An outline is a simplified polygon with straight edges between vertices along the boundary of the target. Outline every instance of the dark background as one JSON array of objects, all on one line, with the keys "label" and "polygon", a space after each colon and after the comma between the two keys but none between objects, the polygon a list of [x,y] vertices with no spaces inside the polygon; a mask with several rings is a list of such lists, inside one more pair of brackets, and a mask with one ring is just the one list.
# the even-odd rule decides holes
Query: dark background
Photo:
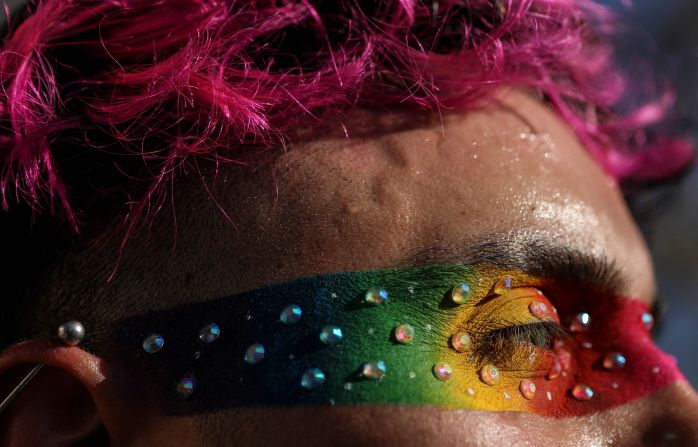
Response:
[{"label": "dark background", "polygon": [[[658,343],[666,351],[676,356],[683,371],[694,386],[698,386],[698,170],[694,168],[682,184],[656,207],[657,214],[651,219],[648,238],[653,254],[660,290],[667,300],[667,307],[663,326],[658,335]],[[636,30],[627,32],[618,42],[622,61],[625,57],[650,56],[659,73],[676,82],[678,97],[677,109],[683,124],[691,130],[694,141],[698,141],[698,0],[634,0],[634,7],[630,10],[618,8]],[[606,1],[617,6],[618,2]]]}]

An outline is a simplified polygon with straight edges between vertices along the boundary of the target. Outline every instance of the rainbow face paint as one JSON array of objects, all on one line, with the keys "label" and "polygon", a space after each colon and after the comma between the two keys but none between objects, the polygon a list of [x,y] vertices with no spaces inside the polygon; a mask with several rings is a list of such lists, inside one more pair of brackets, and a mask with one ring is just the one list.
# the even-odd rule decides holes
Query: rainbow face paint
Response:
[{"label": "rainbow face paint", "polygon": [[635,400],[683,378],[670,357],[660,351],[650,340],[646,304],[577,286],[485,266],[431,265],[379,271],[340,273],[295,280],[230,297],[149,314],[121,323],[113,336],[127,356],[135,356],[172,404],[168,407],[175,413],[205,412],[226,408],[245,406],[399,404],[500,411],[521,411],[556,417],[590,414]]}]

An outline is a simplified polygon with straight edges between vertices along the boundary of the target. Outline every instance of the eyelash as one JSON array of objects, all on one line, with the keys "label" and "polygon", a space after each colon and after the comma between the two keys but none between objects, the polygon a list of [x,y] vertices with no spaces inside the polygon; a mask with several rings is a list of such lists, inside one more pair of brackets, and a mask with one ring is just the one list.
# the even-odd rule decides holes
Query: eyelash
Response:
[{"label": "eyelash", "polygon": [[553,321],[542,321],[540,322],[509,326],[489,331],[480,336],[474,346],[474,352],[479,364],[491,363],[497,365],[506,370],[521,370],[536,373],[522,367],[533,352],[537,355],[552,355],[553,343],[557,340],[567,339],[571,335],[561,326]]}]

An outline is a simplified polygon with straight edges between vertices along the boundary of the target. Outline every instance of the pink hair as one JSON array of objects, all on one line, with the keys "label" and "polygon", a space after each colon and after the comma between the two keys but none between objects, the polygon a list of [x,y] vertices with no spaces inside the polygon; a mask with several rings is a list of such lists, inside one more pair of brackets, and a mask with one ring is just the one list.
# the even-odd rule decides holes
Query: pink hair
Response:
[{"label": "pink hair", "polygon": [[[642,130],[662,120],[673,99],[665,92],[622,115],[615,111],[628,87],[629,77],[612,64],[612,50],[606,39],[616,26],[610,11],[590,0],[446,0],[431,2],[396,0],[375,2],[290,0],[39,0],[30,15],[7,34],[0,53],[0,146],[2,161],[0,191],[5,209],[12,199],[26,198],[34,207],[48,206],[52,212],[64,214],[77,231],[79,221],[70,195],[79,189],[71,180],[83,174],[72,167],[76,159],[96,160],[90,170],[104,170],[100,177],[118,179],[99,187],[115,188],[147,172],[143,195],[137,199],[129,217],[138,217],[184,163],[201,157],[240,162],[241,147],[273,148],[282,146],[300,126],[319,126],[325,117],[356,106],[410,105],[431,110],[480,104],[489,93],[502,86],[530,88],[544,96],[576,132],[597,161],[615,178],[661,178],[677,173],[693,159],[692,146],[685,140]],[[123,172],[135,164],[139,170]]]}]

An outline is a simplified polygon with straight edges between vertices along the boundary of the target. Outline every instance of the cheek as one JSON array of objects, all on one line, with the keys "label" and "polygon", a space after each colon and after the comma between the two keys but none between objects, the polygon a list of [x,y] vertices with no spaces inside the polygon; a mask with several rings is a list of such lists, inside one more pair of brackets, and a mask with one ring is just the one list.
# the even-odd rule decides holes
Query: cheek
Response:
[{"label": "cheek", "polygon": [[[553,401],[539,399],[532,401],[532,411],[542,415],[558,417],[567,416],[579,416],[606,410],[641,398],[668,385],[685,379],[677,367],[675,359],[659,349],[651,340],[648,325],[643,320],[643,316],[650,315],[647,306],[641,301],[629,299],[608,299],[594,304],[593,311],[573,305],[560,311],[563,321],[571,322],[574,329],[572,338],[556,344],[555,351],[559,362],[563,367],[555,379],[537,379],[536,384],[545,394],[549,391],[557,395],[563,395],[564,399]],[[590,317],[588,325],[574,323],[575,316],[586,311]]]}]

